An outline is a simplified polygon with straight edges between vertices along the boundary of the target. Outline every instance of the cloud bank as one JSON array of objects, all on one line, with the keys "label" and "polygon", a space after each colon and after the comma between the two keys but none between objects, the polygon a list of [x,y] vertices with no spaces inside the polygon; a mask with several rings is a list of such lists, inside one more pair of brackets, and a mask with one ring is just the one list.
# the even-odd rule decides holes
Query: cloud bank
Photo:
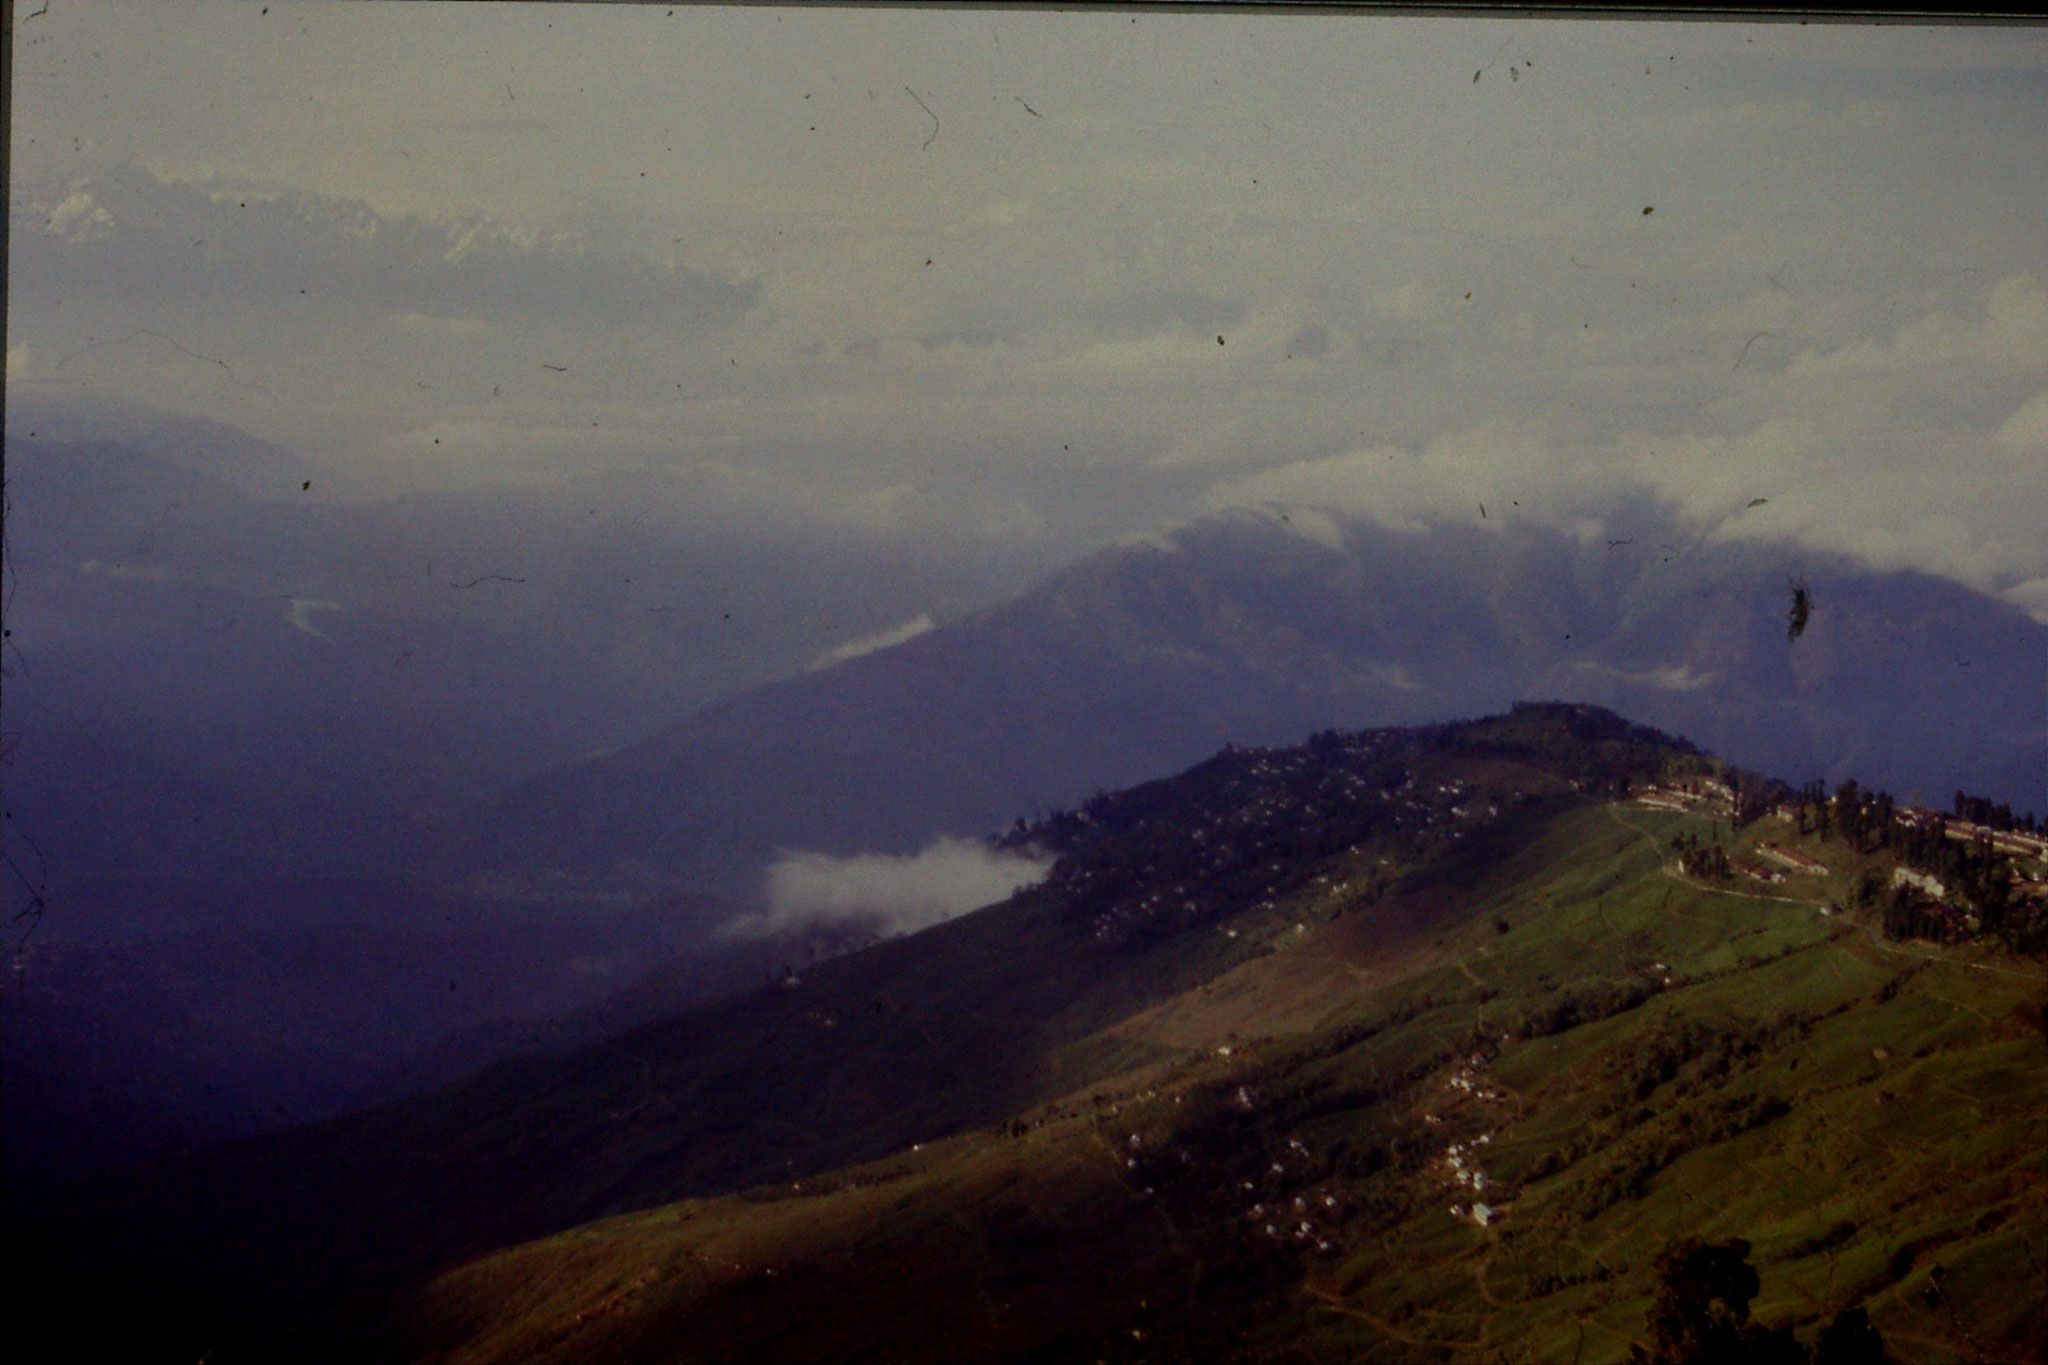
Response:
[{"label": "cloud bank", "polygon": [[[911,548],[938,536],[979,540],[1044,570],[1108,543],[1238,503],[1330,508],[1398,525],[1512,514],[1566,528],[1612,520],[1616,501],[1647,487],[1719,537],[1763,536],[1941,574],[2035,605],[2048,572],[2048,261],[2039,227],[2048,36],[2037,30],[1662,25],[1649,61],[1640,24],[1542,21],[1500,31],[1490,20],[1013,14],[953,14],[624,6],[310,6],[259,24],[239,4],[59,8],[39,21],[15,109],[9,397],[109,396],[229,421],[318,463],[321,487],[378,494],[659,469],[691,520]],[[839,642],[821,629],[788,662],[798,670]],[[1520,79],[1470,79],[1497,54]],[[1330,540],[1328,521],[1292,516],[1298,534]]]},{"label": "cloud bank", "polygon": [[850,641],[819,653],[810,664],[811,671],[818,671],[848,660],[898,645],[934,629],[935,623],[929,613],[921,613],[914,618],[890,629]]},{"label": "cloud bank", "polygon": [[766,871],[767,911],[730,921],[722,932],[728,937],[757,938],[819,924],[869,923],[890,936],[918,931],[1005,898],[1042,877],[1051,865],[1051,858],[997,851],[978,841],[944,836],[912,855],[861,854],[845,858],[811,851],[785,850]]}]

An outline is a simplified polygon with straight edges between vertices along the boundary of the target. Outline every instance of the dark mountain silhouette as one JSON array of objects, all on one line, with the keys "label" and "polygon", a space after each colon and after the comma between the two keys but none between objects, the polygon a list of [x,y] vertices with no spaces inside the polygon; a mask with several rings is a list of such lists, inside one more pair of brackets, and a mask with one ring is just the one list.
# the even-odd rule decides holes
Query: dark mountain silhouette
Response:
[{"label": "dark mountain silhouette", "polygon": [[[734,896],[758,894],[761,865],[779,848],[905,851],[940,833],[973,835],[1187,763],[1224,742],[1269,743],[1322,727],[1410,723],[1497,710],[1520,696],[1552,696],[1613,706],[1757,768],[1797,780],[1849,776],[1939,801],[1961,784],[2027,808],[2039,805],[2048,752],[2041,719],[2048,628],[1987,595],[1917,573],[1879,573],[1781,544],[1685,542],[1671,522],[1647,511],[1631,543],[1585,542],[1536,526],[1434,526],[1416,533],[1348,523],[1336,544],[1299,534],[1276,514],[1236,513],[1193,524],[1162,543],[1119,545],[1082,561],[1023,596],[886,650],[740,694],[622,751],[539,775],[459,823],[458,867],[629,888],[681,884]],[[1803,573],[1814,605],[1808,631],[1786,641],[1787,582]]]}]

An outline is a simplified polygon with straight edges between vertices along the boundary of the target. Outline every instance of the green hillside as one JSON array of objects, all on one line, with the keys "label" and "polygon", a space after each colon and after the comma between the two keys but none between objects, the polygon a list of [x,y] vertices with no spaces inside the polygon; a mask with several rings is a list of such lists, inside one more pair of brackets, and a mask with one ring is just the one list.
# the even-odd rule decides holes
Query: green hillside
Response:
[{"label": "green hillside", "polygon": [[[1946,946],[1886,938],[1904,919],[1871,891],[1907,851],[1839,818],[1824,840],[1797,796],[1590,707],[1531,707],[1471,725],[1317,738],[1295,750],[1230,750],[1177,778],[1102,797],[1009,835],[1060,854],[1050,878],[1001,906],[822,965],[801,980],[558,1057],[510,1063],[421,1099],[151,1173],[153,1206],[210,1265],[173,1340],[236,1358],[314,1354],[448,1361],[1259,1360],[1621,1360],[1650,1339],[1657,1256],[1685,1238],[1746,1239],[1759,1281],[1751,1318],[1810,1344],[1842,1309],[1865,1308],[1895,1360],[2034,1359],[2048,1347],[2042,1295],[2013,1292],[2048,1264],[2048,971],[1988,935]],[[1756,862],[1759,843],[1828,865],[1773,882],[1680,875],[1679,850],[1704,875]],[[267,1344],[232,1349],[256,1298],[269,1306]]]},{"label": "green hillside", "polygon": [[[822,1179],[638,1213],[495,1254],[442,1277],[413,1302],[413,1345],[438,1361],[966,1359],[1621,1360],[1644,1337],[1657,1253],[1684,1236],[1748,1239],[1761,1284],[1753,1316],[1811,1341],[1840,1309],[1864,1306],[1897,1360],[2037,1359],[2048,1342],[2039,1268],[2048,1263],[2048,1073],[2038,965],[1884,941],[1861,919],[1820,913],[1846,874],[1783,897],[1710,889],[1674,876],[1657,847],[1702,817],[1582,800],[1540,818],[1511,856],[1430,867],[1374,908],[1434,924],[1421,938],[1387,941],[1320,886],[1286,902],[1310,929],[1273,936],[1272,951],[1108,1035],[1167,1053],[1143,1068],[1006,1124]],[[1450,1211],[1477,1201],[1502,1215],[1486,1228]],[[1480,1193],[1457,1180],[1460,1167],[1485,1174]]]}]

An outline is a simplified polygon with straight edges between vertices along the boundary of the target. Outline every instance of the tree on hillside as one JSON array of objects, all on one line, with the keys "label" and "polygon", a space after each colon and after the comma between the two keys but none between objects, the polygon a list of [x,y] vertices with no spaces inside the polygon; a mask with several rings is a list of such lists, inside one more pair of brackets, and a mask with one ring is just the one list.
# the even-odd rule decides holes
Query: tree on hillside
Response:
[{"label": "tree on hillside", "polygon": [[1807,1357],[1788,1329],[1769,1331],[1749,1322],[1749,1306],[1761,1286],[1757,1272],[1747,1263],[1751,1243],[1738,1238],[1718,1244],[1688,1239],[1660,1253],[1655,1264],[1658,1286],[1648,1320],[1649,1349],[1635,1348],[1630,1355],[1633,1365],[1796,1365],[1806,1365]]},{"label": "tree on hillside", "polygon": [[1812,1357],[1812,1365],[1886,1365],[1888,1360],[1882,1335],[1870,1321],[1867,1313],[1862,1307],[1852,1307],[1839,1313],[1818,1339]]},{"label": "tree on hillside", "polygon": [[1835,804],[1843,835],[1857,852],[1862,852],[1864,828],[1862,802],[1862,794],[1856,781],[1850,778],[1837,785],[1835,796]]}]

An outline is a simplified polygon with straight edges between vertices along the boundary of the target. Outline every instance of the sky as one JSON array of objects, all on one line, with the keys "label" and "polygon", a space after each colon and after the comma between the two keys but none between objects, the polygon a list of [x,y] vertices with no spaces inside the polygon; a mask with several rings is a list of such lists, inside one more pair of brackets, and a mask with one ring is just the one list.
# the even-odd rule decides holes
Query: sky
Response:
[{"label": "sky", "polygon": [[[1518,516],[1593,535],[1644,489],[1713,535],[1775,537],[1954,578],[2048,614],[2048,29],[1590,21],[1477,17],[331,3],[51,4],[16,7],[6,378],[9,401],[134,402],[224,422],[302,453],[347,498],[629,477],[683,522],[911,551],[937,538],[981,544],[1020,574],[1230,506],[1325,506],[1390,522]],[[861,645],[916,634],[941,604],[908,600]]]}]

